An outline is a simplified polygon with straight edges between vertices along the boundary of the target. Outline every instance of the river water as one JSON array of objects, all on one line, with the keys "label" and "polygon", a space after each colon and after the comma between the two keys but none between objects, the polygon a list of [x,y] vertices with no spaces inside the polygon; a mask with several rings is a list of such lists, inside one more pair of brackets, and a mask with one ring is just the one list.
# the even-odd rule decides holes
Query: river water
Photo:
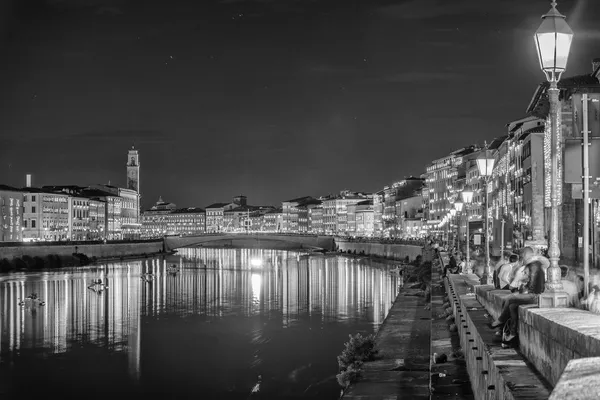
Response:
[{"label": "river water", "polygon": [[[341,392],[335,378],[338,368],[336,358],[351,334],[377,332],[398,292],[398,277],[388,271],[389,267],[366,259],[275,250],[187,248],[167,257],[109,263],[90,267],[33,273],[0,274],[0,399],[40,398],[55,394],[65,398],[118,398],[285,399],[336,399]],[[32,302],[20,306],[18,301],[35,292],[46,305]],[[97,278],[109,283],[107,290],[94,290],[87,287]],[[178,265],[179,272],[169,274],[169,266]],[[140,278],[144,273],[153,273],[146,280]]]}]

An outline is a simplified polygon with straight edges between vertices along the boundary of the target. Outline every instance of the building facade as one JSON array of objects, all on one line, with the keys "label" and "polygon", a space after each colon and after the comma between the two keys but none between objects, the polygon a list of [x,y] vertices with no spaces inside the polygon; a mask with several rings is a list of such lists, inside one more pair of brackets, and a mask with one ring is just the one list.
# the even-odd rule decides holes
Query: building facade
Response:
[{"label": "building facade", "polygon": [[4,185],[0,185],[0,241],[5,242],[19,242],[23,240],[23,202],[24,198],[23,194],[20,190]]}]

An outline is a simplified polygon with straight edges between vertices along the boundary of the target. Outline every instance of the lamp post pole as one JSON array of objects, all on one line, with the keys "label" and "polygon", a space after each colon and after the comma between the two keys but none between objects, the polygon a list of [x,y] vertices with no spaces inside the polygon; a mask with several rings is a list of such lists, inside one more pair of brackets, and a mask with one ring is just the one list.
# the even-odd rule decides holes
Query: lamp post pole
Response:
[{"label": "lamp post pole", "polygon": [[489,180],[492,175],[495,161],[492,151],[489,150],[489,147],[486,143],[485,148],[477,159],[477,162],[480,175],[483,179],[483,199],[485,204],[484,211],[484,218],[485,222],[484,226],[485,232],[485,239],[484,243],[485,249],[485,263],[483,275],[481,276],[480,283],[486,285],[493,285],[493,279],[490,262],[489,245],[490,244],[489,237],[489,220],[488,216],[489,208],[488,190]]},{"label": "lamp post pole", "polygon": [[472,201],[473,197],[473,192],[469,190],[464,190],[461,195],[465,209],[466,223],[466,263],[467,267],[466,274],[473,274],[472,268],[470,262],[470,244],[469,221],[469,206]]},{"label": "lamp post pole", "polygon": [[466,265],[467,267],[466,272],[467,274],[471,274],[473,273],[472,268],[470,262],[470,242],[469,221],[469,214],[468,212],[469,208],[469,204],[465,202],[466,218]]},{"label": "lamp post pole", "polygon": [[563,291],[563,287],[561,279],[561,271],[558,264],[560,255],[558,232],[559,228],[559,191],[560,177],[558,168],[560,147],[558,135],[559,95],[558,82],[562,74],[566,69],[573,33],[565,20],[565,16],[560,14],[556,8],[556,1],[552,0],[550,11],[542,17],[542,23],[536,32],[534,37],[541,68],[545,74],[549,84],[548,92],[549,104],[549,115],[551,130],[550,156],[551,160],[551,191],[550,195],[551,205],[551,220],[548,256],[549,255],[550,265],[547,271],[546,291],[539,296],[539,307],[559,307],[567,305],[568,296]]},{"label": "lamp post pole", "polygon": [[489,204],[488,199],[488,177],[484,175],[484,190],[485,212],[485,264],[484,273],[481,279],[481,283],[488,285],[493,285],[493,276],[491,270],[489,248],[489,225],[488,208]]},{"label": "lamp post pole", "polygon": [[558,262],[560,257],[560,253],[558,233],[559,228],[558,187],[560,177],[558,175],[558,128],[557,124],[558,110],[558,96],[559,92],[556,80],[551,80],[548,92],[550,104],[551,134],[551,220],[549,249],[548,253],[550,262],[550,266],[547,271],[547,276],[548,280],[546,287],[552,291],[557,292],[562,291],[561,272]]}]

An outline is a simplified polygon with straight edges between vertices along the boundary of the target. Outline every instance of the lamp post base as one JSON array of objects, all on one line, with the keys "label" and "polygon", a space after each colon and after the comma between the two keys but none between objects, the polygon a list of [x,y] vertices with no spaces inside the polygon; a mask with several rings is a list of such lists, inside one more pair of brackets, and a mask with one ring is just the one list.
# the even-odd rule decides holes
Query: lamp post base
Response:
[{"label": "lamp post base", "polygon": [[485,272],[484,273],[481,277],[480,280],[481,285],[489,285],[494,286],[493,277],[493,276]]},{"label": "lamp post base", "polygon": [[564,308],[568,307],[568,294],[565,292],[546,291],[539,295],[538,304],[540,308]]}]

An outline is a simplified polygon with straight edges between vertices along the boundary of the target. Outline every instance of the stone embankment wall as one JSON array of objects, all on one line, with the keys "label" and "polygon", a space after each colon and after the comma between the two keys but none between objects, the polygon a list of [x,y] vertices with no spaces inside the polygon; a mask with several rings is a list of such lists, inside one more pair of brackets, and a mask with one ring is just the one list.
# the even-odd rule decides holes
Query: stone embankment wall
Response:
[{"label": "stone embankment wall", "polygon": [[346,252],[349,250],[358,254],[364,251],[364,255],[372,255],[389,258],[398,259],[405,259],[407,255],[411,261],[415,260],[417,256],[423,255],[423,247],[419,245],[396,244],[386,243],[355,242],[336,239],[336,245],[339,246],[339,250]]},{"label": "stone embankment wall", "polygon": [[76,246],[78,253],[82,253],[89,257],[106,258],[132,256],[156,253],[162,251],[163,247],[162,239],[157,241],[151,241],[124,243],[90,244],[46,245],[40,245],[36,244],[5,247],[0,247],[0,259],[4,258],[9,259],[26,255],[32,257],[38,256],[43,257],[53,254],[61,256],[71,255],[76,252]]}]

